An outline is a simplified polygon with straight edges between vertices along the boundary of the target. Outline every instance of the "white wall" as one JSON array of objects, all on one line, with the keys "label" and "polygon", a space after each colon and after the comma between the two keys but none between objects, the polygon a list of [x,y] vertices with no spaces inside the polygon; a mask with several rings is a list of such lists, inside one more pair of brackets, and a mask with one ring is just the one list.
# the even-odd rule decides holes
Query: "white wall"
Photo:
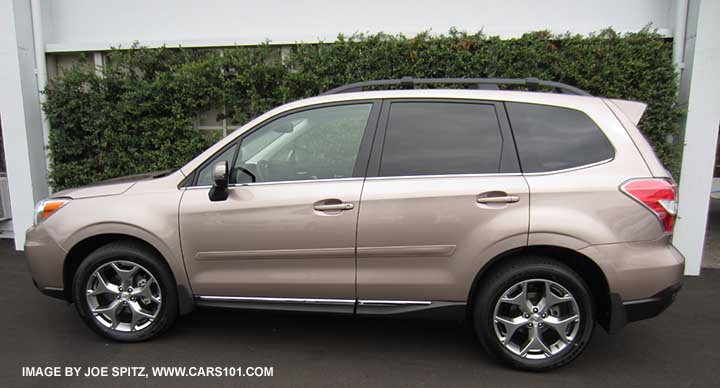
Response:
[{"label": "white wall", "polygon": [[33,40],[29,1],[21,0],[1,0],[0,8],[0,113],[10,192],[16,248],[21,249],[24,242],[24,231],[32,225],[34,202],[48,195],[48,191],[39,98],[34,70],[35,66]]},{"label": "white wall", "polygon": [[42,0],[46,46],[48,52],[105,50],[111,46],[129,47],[136,40],[148,47],[163,45],[202,46],[218,46],[240,44],[253,44],[267,40],[277,44],[334,40],[338,33],[377,32],[414,34],[430,29],[435,33],[445,33],[452,27],[473,32],[483,29],[486,34],[514,37],[533,30],[548,29],[557,33],[571,32],[585,34],[611,26],[620,31],[636,31],[650,23],[662,33],[671,36],[673,27],[673,0],[544,0],[506,0],[502,1],[464,0],[447,1],[429,0],[364,0],[360,1],[320,0],[291,1],[285,0],[248,1],[216,0],[195,1],[187,0],[128,0],[118,1],[72,0],[56,1]]}]

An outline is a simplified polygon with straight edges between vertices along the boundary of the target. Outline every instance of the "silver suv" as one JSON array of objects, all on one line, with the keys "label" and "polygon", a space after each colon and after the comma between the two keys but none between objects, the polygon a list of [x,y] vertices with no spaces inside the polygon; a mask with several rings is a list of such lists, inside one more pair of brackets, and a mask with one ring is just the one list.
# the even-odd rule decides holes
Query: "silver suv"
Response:
[{"label": "silver suv", "polygon": [[[317,97],[286,104],[256,118],[176,171],[122,178],[57,193],[37,205],[35,225],[27,231],[26,253],[36,286],[46,294],[71,301],[87,325],[101,335],[119,341],[143,341],[158,334],[196,306],[344,313],[348,314],[468,317],[485,349],[513,367],[540,371],[564,365],[580,354],[589,341],[596,322],[612,333],[628,322],[653,317],[669,306],[681,286],[684,258],[670,243],[675,215],[676,186],[636,126],[646,106],[642,103],[594,97],[569,85],[533,79],[407,79],[353,83]],[[470,84],[474,89],[412,89],[416,84]],[[520,85],[528,91],[499,90],[498,85]],[[379,88],[395,85],[402,89],[363,91],[366,87]],[[560,93],[537,92],[535,88],[545,88]]]}]

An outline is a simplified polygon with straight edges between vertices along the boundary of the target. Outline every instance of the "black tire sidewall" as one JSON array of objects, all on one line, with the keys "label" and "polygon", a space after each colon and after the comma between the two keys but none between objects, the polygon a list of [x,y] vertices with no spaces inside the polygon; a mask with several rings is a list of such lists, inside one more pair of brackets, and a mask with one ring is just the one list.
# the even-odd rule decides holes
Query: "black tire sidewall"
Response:
[{"label": "black tire sidewall", "polygon": [[[102,336],[116,341],[127,342],[137,342],[146,340],[159,334],[172,324],[178,315],[178,301],[177,290],[174,278],[166,264],[154,254],[144,247],[135,244],[118,242],[104,246],[91,253],[78,267],[73,280],[73,298],[77,311],[85,323],[93,330]],[[120,332],[106,327],[99,323],[93,315],[85,297],[85,287],[90,276],[98,267],[115,260],[122,260],[135,263],[150,271],[158,283],[162,294],[162,303],[158,316],[148,327],[136,332]]]},{"label": "black tire sidewall", "polygon": [[[534,371],[541,371],[557,368],[570,362],[582,352],[591,338],[594,327],[595,308],[589,288],[582,278],[568,267],[551,259],[543,258],[530,258],[499,269],[479,291],[476,296],[475,307],[473,314],[473,325],[477,335],[486,350],[497,357],[502,361],[520,369]],[[505,348],[497,338],[494,329],[494,310],[497,301],[508,288],[522,281],[532,279],[543,279],[550,280],[559,284],[568,290],[576,300],[581,318],[579,331],[574,341],[560,353],[548,359],[536,360],[522,358],[514,354]]]}]

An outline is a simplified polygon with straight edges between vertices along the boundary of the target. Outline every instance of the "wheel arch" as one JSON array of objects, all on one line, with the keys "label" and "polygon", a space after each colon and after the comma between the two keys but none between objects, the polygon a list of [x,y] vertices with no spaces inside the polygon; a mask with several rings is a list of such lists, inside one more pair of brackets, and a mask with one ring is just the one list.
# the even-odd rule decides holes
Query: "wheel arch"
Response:
[{"label": "wheel arch", "polygon": [[89,235],[75,242],[69,250],[64,261],[63,268],[63,272],[64,294],[67,301],[73,303],[72,293],[73,281],[75,274],[80,265],[90,253],[108,244],[119,241],[129,241],[140,245],[147,249],[161,259],[173,278],[178,289],[179,307],[181,314],[187,313],[193,310],[194,304],[191,291],[184,284],[183,277],[187,278],[183,268],[183,273],[178,274],[172,263],[168,260],[168,253],[145,239],[129,233],[116,232],[114,233],[102,233]]},{"label": "wheel arch", "polygon": [[557,260],[571,268],[587,283],[597,309],[597,322],[607,329],[610,321],[611,306],[608,280],[601,268],[593,259],[575,250],[566,247],[550,245],[531,245],[512,249],[499,254],[490,260],[479,270],[474,279],[467,297],[468,311],[472,311],[476,293],[480,284],[496,269],[509,262],[529,255],[533,255],[549,257]]}]

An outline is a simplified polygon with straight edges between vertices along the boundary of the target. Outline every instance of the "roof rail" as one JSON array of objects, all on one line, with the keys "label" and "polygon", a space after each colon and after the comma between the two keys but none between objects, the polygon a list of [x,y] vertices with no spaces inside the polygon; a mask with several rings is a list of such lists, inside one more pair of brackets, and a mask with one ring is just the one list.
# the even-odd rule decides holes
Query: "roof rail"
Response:
[{"label": "roof rail", "polygon": [[345,85],[326,91],[321,95],[328,95],[351,92],[361,92],[365,87],[382,86],[391,86],[398,85],[404,89],[414,89],[415,85],[426,84],[472,84],[476,89],[499,90],[499,85],[516,85],[527,86],[530,91],[536,91],[538,86],[549,87],[560,93],[579,95],[586,96],[592,96],[588,92],[570,85],[558,82],[541,80],[533,77],[529,78],[420,78],[404,77],[400,79],[375,80],[359,82]]}]

